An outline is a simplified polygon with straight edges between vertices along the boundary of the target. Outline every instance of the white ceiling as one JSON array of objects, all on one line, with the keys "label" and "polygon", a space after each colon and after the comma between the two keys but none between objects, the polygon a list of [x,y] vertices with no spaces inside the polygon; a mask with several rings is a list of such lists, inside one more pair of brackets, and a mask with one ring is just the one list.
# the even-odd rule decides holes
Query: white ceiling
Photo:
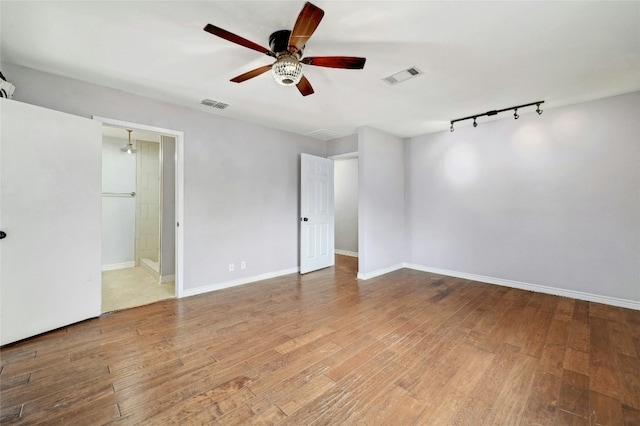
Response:
[{"label": "white ceiling", "polygon": [[[324,18],[305,49],[305,56],[362,56],[368,58],[364,70],[344,70],[305,66],[304,71],[316,93],[303,98],[295,87],[279,87],[268,73],[237,85],[228,79],[273,61],[269,57],[214,36],[202,30],[208,22],[266,47],[272,31],[292,28],[304,1],[69,1],[0,1],[2,61],[103,85],[217,114],[303,134],[320,130],[329,137],[354,134],[358,126],[369,125],[401,137],[407,137],[447,129],[451,119],[545,99],[548,108],[640,90],[640,2],[573,2],[313,1],[325,11]],[[419,68],[425,74],[392,87],[380,79],[411,66]],[[212,109],[199,104],[205,97],[231,105],[225,110]]]}]

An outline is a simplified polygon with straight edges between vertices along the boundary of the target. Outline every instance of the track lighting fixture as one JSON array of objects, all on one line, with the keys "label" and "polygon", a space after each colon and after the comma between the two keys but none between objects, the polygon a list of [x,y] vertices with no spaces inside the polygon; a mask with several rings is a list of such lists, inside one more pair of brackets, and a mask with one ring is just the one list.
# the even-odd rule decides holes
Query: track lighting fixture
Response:
[{"label": "track lighting fixture", "polygon": [[452,120],[450,122],[450,131],[453,132],[454,130],[454,123],[470,119],[473,119],[473,128],[478,126],[476,119],[483,116],[492,116],[505,111],[512,110],[514,111],[514,119],[518,119],[520,117],[517,109],[535,105],[537,106],[536,112],[540,115],[542,114],[543,110],[540,109],[540,105],[545,102],[544,100],[535,102],[511,107],[498,110],[487,111],[487,112],[466,117]]}]

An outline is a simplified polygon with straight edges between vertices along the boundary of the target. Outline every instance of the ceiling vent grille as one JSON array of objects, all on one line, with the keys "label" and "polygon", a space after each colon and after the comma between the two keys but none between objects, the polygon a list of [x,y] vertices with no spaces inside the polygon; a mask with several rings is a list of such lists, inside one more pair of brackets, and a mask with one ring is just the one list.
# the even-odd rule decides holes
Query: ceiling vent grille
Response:
[{"label": "ceiling vent grille", "polygon": [[201,102],[202,105],[205,105],[210,107],[219,109],[223,110],[229,106],[228,104],[209,99],[203,99]]},{"label": "ceiling vent grille", "polygon": [[335,132],[327,129],[319,129],[308,133],[305,135],[324,140],[328,140],[336,138],[339,134]]},{"label": "ceiling vent grille", "polygon": [[390,85],[395,85],[405,81],[423,74],[424,73],[414,66],[393,74],[382,79],[384,81]]}]

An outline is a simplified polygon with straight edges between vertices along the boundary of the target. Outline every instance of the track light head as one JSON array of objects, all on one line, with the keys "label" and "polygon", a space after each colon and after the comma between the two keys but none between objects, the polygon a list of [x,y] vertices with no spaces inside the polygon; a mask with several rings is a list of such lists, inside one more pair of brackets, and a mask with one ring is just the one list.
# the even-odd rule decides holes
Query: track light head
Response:
[{"label": "track light head", "polygon": [[473,121],[474,119],[473,123],[473,127],[477,127],[478,125],[477,121],[476,123],[476,119],[474,116]]},{"label": "track light head", "polygon": [[454,127],[453,122],[451,122],[450,131],[451,132],[453,132],[455,130]]},{"label": "track light head", "polygon": [[540,103],[536,104],[537,107],[536,112],[539,114],[537,115],[541,115],[543,111],[543,110],[540,109],[540,104],[538,104]]},{"label": "track light head", "polygon": [[514,111],[514,119],[516,119],[516,121],[519,117],[518,113],[517,112],[517,108],[515,108]]}]

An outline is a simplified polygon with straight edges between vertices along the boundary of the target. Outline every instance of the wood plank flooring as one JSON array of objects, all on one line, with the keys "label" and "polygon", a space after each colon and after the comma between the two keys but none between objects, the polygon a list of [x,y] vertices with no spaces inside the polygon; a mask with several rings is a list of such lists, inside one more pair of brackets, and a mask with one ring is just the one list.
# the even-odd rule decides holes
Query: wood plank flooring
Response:
[{"label": "wood plank flooring", "polygon": [[631,310],[403,269],[368,281],[356,281],[357,259],[337,255],[337,266],[303,276],[292,275],[179,300],[174,299],[106,315],[0,348],[0,423],[87,425],[246,424],[327,425],[331,424],[454,425],[640,425],[640,311]]}]

